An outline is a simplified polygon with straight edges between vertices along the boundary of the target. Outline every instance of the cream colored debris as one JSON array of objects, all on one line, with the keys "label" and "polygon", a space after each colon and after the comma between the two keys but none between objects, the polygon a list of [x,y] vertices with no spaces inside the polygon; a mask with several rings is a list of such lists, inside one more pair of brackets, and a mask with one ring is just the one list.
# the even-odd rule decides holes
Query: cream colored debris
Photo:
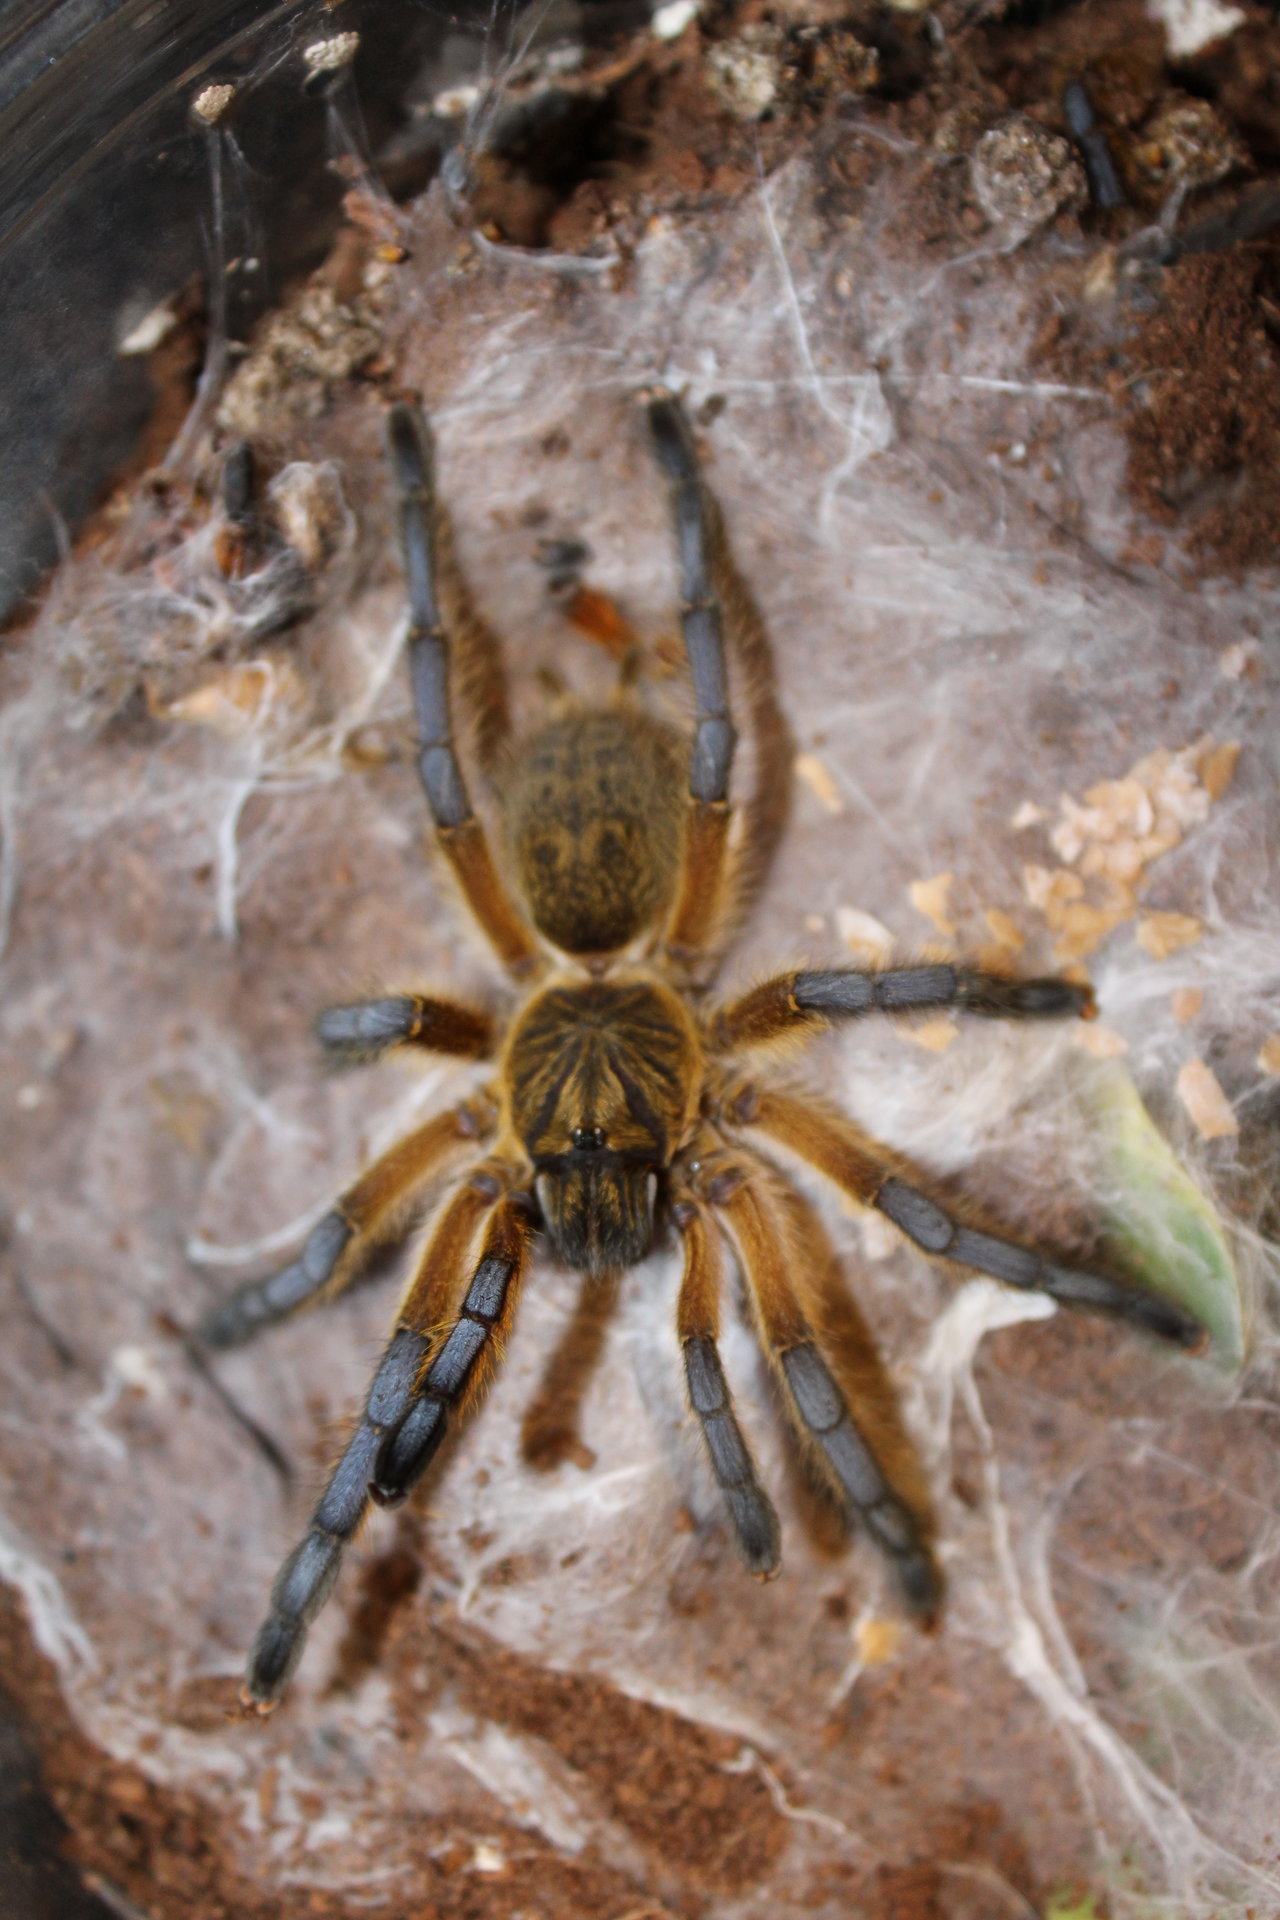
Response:
[{"label": "cream colored debris", "polygon": [[834,815],[844,811],[845,801],[835,780],[826,764],[816,755],[811,753],[801,753],[795,758],[794,771],[825,808]]},{"label": "cream colored debris", "polygon": [[227,738],[240,738],[286,716],[296,717],[308,707],[307,689],[296,669],[287,660],[259,658],[236,664],[183,697],[158,709],[162,717],[203,726]]},{"label": "cream colored debris", "polygon": [[859,1657],[865,1666],[883,1665],[895,1656],[901,1643],[902,1632],[900,1623],[896,1619],[871,1617],[859,1621],[855,1630],[855,1641]]},{"label": "cream colored debris", "polygon": [[218,424],[229,434],[255,440],[275,440],[285,446],[295,439],[300,422],[321,415],[333,391],[373,360],[383,345],[369,298],[360,296],[348,303],[339,300],[331,287],[314,280],[290,306],[272,315],[259,331],[252,349],[230,380],[218,408]]},{"label": "cream colored debris", "polygon": [[1155,960],[1162,960],[1184,947],[1201,940],[1204,931],[1202,923],[1193,916],[1171,911],[1158,911],[1143,915],[1136,936],[1138,946]]},{"label": "cream colored debris", "polygon": [[932,921],[939,933],[951,938],[956,932],[955,923],[948,917],[947,908],[949,890],[953,884],[954,876],[951,871],[909,883],[908,892],[913,907],[923,916]]},{"label": "cream colored debris", "polygon": [[1092,304],[1100,304],[1113,298],[1116,292],[1118,259],[1116,249],[1104,248],[1091,261],[1085,275],[1083,286],[1084,298]]},{"label": "cream colored debris", "polygon": [[303,60],[312,74],[335,72],[354,61],[361,42],[359,32],[350,31],[337,34],[310,44],[303,51]]},{"label": "cream colored debris", "polygon": [[270,483],[268,494],[279,529],[310,572],[318,569],[335,553],[349,518],[335,464],[295,461],[286,466]]},{"label": "cream colored debris", "polygon": [[1098,1059],[1118,1058],[1128,1052],[1128,1043],[1119,1032],[1096,1022],[1078,1025],[1072,1032],[1071,1041],[1072,1046]]},{"label": "cream colored debris", "polygon": [[984,909],[984,918],[996,946],[1006,949],[1011,953],[1020,952],[1025,945],[1025,937],[1010,916],[999,908]]},{"label": "cream colored debris", "polygon": [[1198,1056],[1186,1063],[1180,1071],[1176,1083],[1178,1096],[1201,1137],[1210,1140],[1238,1135],[1239,1128],[1233,1109],[1211,1068]]},{"label": "cream colored debris", "polygon": [[1280,1075],[1280,1033],[1275,1033],[1268,1037],[1257,1055],[1257,1064],[1262,1071],[1271,1075]]},{"label": "cream colored debris", "polygon": [[1219,657],[1219,672],[1225,678],[1232,681],[1238,681],[1246,674],[1257,654],[1256,641],[1234,643],[1226,648]]},{"label": "cream colored debris", "polygon": [[656,38],[668,40],[677,38],[697,16],[699,9],[697,0],[669,0],[669,4],[660,7],[654,14],[651,21],[651,28]]},{"label": "cream colored debris", "polygon": [[[1239,745],[1206,737],[1180,750],[1161,748],[1143,758],[1122,778],[1095,783],[1080,800],[1067,793],[1060,796],[1058,821],[1048,837],[1062,864],[1057,869],[1028,864],[1022,873],[1027,899],[1044,915],[1056,937],[1055,958],[1060,962],[1087,957],[1113,929],[1139,913],[1138,892],[1150,864],[1180,844],[1189,830],[1207,819],[1211,805],[1228,790],[1238,757]],[[1199,923],[1182,914],[1152,914],[1139,943],[1159,958],[1200,934]]]},{"label": "cream colored debris", "polygon": [[959,1036],[959,1028],[955,1020],[949,1017],[940,1017],[915,1025],[905,1024],[894,1029],[901,1038],[927,1050],[941,1052],[949,1048]]},{"label": "cream colored debris", "polygon": [[892,932],[870,913],[852,907],[838,907],[835,912],[836,929],[843,943],[861,964],[872,966],[883,965],[890,959],[894,944]]},{"label": "cream colored debris", "polygon": [[158,303],[128,330],[117,346],[117,353],[123,357],[147,355],[166,338],[177,324],[177,316],[170,297]]},{"label": "cream colored debris", "polygon": [[236,90],[232,83],[209,84],[199,91],[191,103],[191,114],[203,124],[211,128],[217,126],[233,102]]},{"label": "cream colored debris", "polygon": [[1147,13],[1163,22],[1166,34],[1168,55],[1175,60],[1192,56],[1214,41],[1232,33],[1247,17],[1238,5],[1224,4],[1224,0],[1147,0]]},{"label": "cream colored debris", "polygon": [[1171,996],[1171,1007],[1175,1019],[1179,1024],[1186,1025],[1196,1018],[1202,1010],[1204,1002],[1204,993],[1200,988],[1184,988],[1175,989]]},{"label": "cream colored debris", "polygon": [[780,85],[783,36],[778,26],[763,22],[746,26],[734,38],[709,47],[706,57],[707,79],[711,89],[723,106],[737,118],[748,122],[757,120],[775,103]]},{"label": "cream colored debris", "polygon": [[1050,869],[1037,865],[1026,865],[1023,870],[1024,890],[1031,904],[1040,910],[1057,936],[1053,955],[1058,963],[1081,959],[1094,952],[1105,936],[1124,921],[1133,911],[1132,899],[1112,886],[1106,889],[1106,898],[1099,904],[1085,899],[1085,884],[1079,875],[1066,868]]},{"label": "cream colored debris", "polygon": [[1212,800],[1220,800],[1228,789],[1233,779],[1240,751],[1239,742],[1225,742],[1217,745],[1209,743],[1199,762],[1198,768],[1201,781]]}]

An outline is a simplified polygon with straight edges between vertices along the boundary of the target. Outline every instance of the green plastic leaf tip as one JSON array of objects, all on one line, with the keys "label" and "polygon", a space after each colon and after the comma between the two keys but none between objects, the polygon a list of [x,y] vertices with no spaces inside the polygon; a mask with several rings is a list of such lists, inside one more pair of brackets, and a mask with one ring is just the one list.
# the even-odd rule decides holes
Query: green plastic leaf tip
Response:
[{"label": "green plastic leaf tip", "polygon": [[1243,1355],[1243,1315],[1239,1280],[1216,1208],[1187,1173],[1150,1116],[1128,1071],[1118,1061],[1081,1062],[1083,1103],[1093,1129],[1097,1188],[1105,1231],[1129,1277],[1188,1308],[1210,1332],[1213,1358],[1225,1368],[1238,1367]]},{"label": "green plastic leaf tip", "polygon": [[1075,1892],[1051,1894],[1044,1912],[1044,1920],[1103,1920],[1093,1894],[1080,1895]]}]

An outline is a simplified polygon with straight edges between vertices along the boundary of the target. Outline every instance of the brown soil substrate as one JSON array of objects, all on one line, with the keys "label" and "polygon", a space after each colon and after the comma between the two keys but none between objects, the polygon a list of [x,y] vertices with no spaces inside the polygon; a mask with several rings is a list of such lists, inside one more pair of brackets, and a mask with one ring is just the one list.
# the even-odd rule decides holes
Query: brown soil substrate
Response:
[{"label": "brown soil substrate", "polygon": [[1135,503],[1160,525],[1175,529],[1190,524],[1188,549],[1205,572],[1274,564],[1280,551],[1280,244],[1238,247],[1227,256],[1188,256],[1165,271],[1161,305],[1139,319],[1129,351],[1142,377],[1130,390],[1125,416],[1130,446],[1129,483]]}]

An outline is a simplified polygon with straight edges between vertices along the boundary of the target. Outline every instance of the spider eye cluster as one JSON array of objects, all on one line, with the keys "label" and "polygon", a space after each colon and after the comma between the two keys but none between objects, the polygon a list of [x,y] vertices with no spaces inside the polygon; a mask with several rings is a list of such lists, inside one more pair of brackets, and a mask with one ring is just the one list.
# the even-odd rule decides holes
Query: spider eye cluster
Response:
[{"label": "spider eye cluster", "polygon": [[573,1128],[571,1136],[573,1148],[578,1151],[594,1151],[603,1150],[607,1144],[607,1136],[604,1128],[599,1126]]}]

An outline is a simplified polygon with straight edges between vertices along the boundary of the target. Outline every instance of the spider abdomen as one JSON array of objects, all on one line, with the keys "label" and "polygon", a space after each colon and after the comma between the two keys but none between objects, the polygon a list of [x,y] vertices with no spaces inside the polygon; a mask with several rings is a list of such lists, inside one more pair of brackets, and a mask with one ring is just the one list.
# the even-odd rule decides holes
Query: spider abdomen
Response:
[{"label": "spider abdomen", "polygon": [[506,831],[521,886],[537,929],[562,950],[580,956],[622,949],[652,925],[671,899],[682,843],[684,800],[680,742],[672,732],[633,707],[573,713],[551,723],[523,746],[505,782]]}]

